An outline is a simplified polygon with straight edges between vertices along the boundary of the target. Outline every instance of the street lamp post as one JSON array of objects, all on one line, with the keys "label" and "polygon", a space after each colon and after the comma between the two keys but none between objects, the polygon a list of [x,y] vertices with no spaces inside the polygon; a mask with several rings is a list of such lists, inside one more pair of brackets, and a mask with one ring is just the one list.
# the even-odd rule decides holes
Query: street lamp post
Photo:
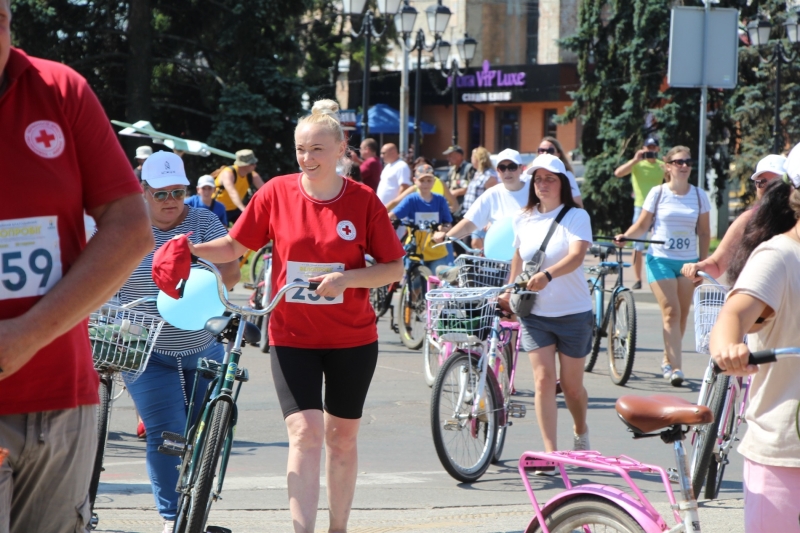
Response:
[{"label": "street lamp post", "polygon": [[[774,115],[774,123],[773,127],[774,143],[773,153],[780,154],[785,146],[785,142],[782,137],[780,117],[780,98],[781,68],[783,64],[788,64],[794,61],[797,56],[793,48],[798,41],[798,14],[794,12],[784,24],[791,49],[786,50],[780,40],[774,41],[772,52],[768,58],[764,58],[759,54],[759,59],[766,64],[775,63],[776,69]],[[772,26],[766,19],[752,21],[748,23],[747,29],[751,44],[757,47],[769,47],[769,37]]]},{"label": "street lamp post", "polygon": [[450,54],[451,46],[447,41],[439,41],[436,50],[434,51],[435,57],[442,67],[442,75],[449,79],[450,83],[449,87],[452,93],[453,121],[452,144],[454,146],[458,144],[458,97],[457,78],[464,74],[459,70],[458,57],[459,55],[463,59],[468,69],[470,61],[474,58],[478,43],[466,33],[465,37],[457,42],[457,46],[458,54],[454,57],[450,63],[449,71],[445,72],[448,58]]},{"label": "street lamp post", "polygon": [[[434,35],[434,41],[430,46],[426,43],[424,31],[421,27],[416,32],[414,44],[409,44],[408,40],[413,31],[418,11],[405,0],[404,6],[395,19],[397,30],[402,35],[405,47],[412,52],[417,51],[417,60],[415,86],[414,115],[414,159],[420,156],[421,129],[420,125],[421,87],[421,68],[423,51],[434,51],[443,33],[448,25],[451,13],[448,7],[441,5],[441,0],[434,6],[429,6],[426,10],[428,30]],[[406,128],[406,123],[400,126]]]},{"label": "street lamp post", "polygon": [[387,20],[383,21],[383,27],[382,31],[377,31],[376,23],[381,17],[370,10],[364,11],[368,0],[343,0],[343,13],[350,17],[351,25],[353,24],[353,17],[363,14],[363,18],[359,32],[350,31],[353,38],[360,38],[363,34],[365,41],[362,98],[362,119],[361,123],[362,139],[368,137],[369,131],[368,121],[370,62],[371,42],[372,38],[378,39],[383,36],[388,26],[388,20],[397,13],[400,7],[401,0],[377,0],[378,10]]}]

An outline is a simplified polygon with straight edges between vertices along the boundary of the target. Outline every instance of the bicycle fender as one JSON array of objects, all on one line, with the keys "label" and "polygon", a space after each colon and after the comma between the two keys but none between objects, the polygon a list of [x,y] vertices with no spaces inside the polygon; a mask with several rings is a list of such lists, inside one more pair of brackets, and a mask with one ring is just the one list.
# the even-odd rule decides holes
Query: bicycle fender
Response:
[{"label": "bicycle fender", "polygon": [[418,270],[421,276],[426,280],[431,277],[434,276],[433,272],[427,266],[423,265],[419,265]]},{"label": "bicycle fender", "polygon": [[619,287],[615,288],[612,294],[612,298],[616,298],[617,295],[623,292],[631,292],[629,288],[625,287]]},{"label": "bicycle fender", "polygon": [[[542,509],[542,514],[546,517],[558,505],[578,496],[585,495],[598,496],[621,508],[640,524],[646,533],[662,533],[668,530],[668,526],[660,516],[651,514],[640,501],[623,490],[608,486],[597,484],[584,484],[560,493],[547,502]],[[526,528],[526,533],[533,532],[538,525],[538,519],[535,515]]]}]

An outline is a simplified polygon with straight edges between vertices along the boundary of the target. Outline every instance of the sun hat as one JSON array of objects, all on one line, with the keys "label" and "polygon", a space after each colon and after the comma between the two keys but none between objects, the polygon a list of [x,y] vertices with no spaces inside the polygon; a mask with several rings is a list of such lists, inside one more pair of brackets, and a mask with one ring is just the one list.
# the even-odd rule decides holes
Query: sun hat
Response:
[{"label": "sun hat", "polygon": [[535,158],[525,172],[531,175],[538,169],[545,169],[553,173],[566,175],[566,169],[563,162],[557,157],[553,155],[545,153],[540,155]]},{"label": "sun hat", "polygon": [[505,160],[512,161],[518,165],[522,165],[522,160],[518,151],[511,149],[504,149],[498,154],[496,159],[498,164],[499,163]]},{"label": "sun hat", "polygon": [[234,164],[237,166],[245,166],[257,164],[258,160],[253,151],[249,149],[244,149],[236,152],[235,154],[236,158]]},{"label": "sun hat", "polygon": [[780,175],[784,174],[785,171],[784,166],[787,160],[785,156],[774,154],[769,154],[760,160],[757,165],[755,171],[750,178],[750,180],[755,180],[762,174],[768,172],[774,173]]},{"label": "sun hat", "polygon": [[784,168],[791,182],[795,188],[800,188],[800,143],[792,148],[784,165]]},{"label": "sun hat", "polygon": [[464,150],[458,145],[452,145],[454,146],[449,146],[443,153],[443,155],[448,155],[454,152],[457,152],[463,155],[464,154]]},{"label": "sun hat", "polygon": [[436,177],[432,166],[427,164],[421,164],[416,167],[415,172],[415,180],[426,176]]},{"label": "sun hat", "polygon": [[213,177],[209,175],[202,175],[198,180],[196,188],[199,189],[205,186],[216,187],[215,181]]},{"label": "sun hat", "polygon": [[147,183],[150,187],[156,189],[174,185],[190,185],[186,176],[182,159],[177,155],[171,152],[159,151],[147,158],[143,164],[142,169],[142,181]]},{"label": "sun hat", "polygon": [[143,160],[146,159],[153,154],[152,147],[144,145],[146,146],[141,146],[136,149],[136,153],[135,158]]}]

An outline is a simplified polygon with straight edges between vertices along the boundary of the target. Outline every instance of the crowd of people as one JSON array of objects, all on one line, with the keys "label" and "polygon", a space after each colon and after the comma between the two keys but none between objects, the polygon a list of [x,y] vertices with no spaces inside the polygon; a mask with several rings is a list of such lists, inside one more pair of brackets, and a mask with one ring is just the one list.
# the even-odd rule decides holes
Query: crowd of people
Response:
[{"label": "crowd of people", "polygon": [[[270,316],[269,331],[272,374],[289,441],[287,468],[289,507],[295,531],[314,532],[320,488],[320,458],[325,451],[330,531],[345,531],[356,490],[359,424],[378,357],[378,335],[368,291],[401,279],[405,252],[390,219],[436,222],[439,228],[420,236],[429,267],[450,265],[454,250],[431,246],[447,237],[468,237],[478,245],[491,225],[511,217],[515,235],[509,281],[521,281],[538,295],[529,313],[520,316],[522,344],[533,366],[538,423],[546,450],[558,450],[555,390],[558,376],[573,423],[573,450],[590,449],[582,359],[589,353],[592,333],[591,303],[581,268],[592,239],[592,227],[566,153],[555,138],[544,138],[527,170],[518,151],[502,149],[493,165],[486,148],[474,148],[468,162],[461,146],[446,149],[450,172],[442,179],[425,159],[407,164],[394,144],[363,139],[359,155],[349,150],[335,101],[321,100],[296,124],[295,151],[299,172],[264,180],[255,170],[258,160],[252,150],[239,150],[234,163],[197,180],[197,196],[186,198],[189,183],[180,155],[140,146],[132,169],[101,106],[84,79],[64,65],[28,56],[10,45],[10,5],[0,0],[0,161],[33,175],[50,176],[48,194],[28,195],[23,180],[5,180],[12,198],[25,196],[26,202],[7,202],[0,217],[0,244],[19,247],[16,280],[5,279],[0,295],[0,444],[8,458],[0,465],[0,532],[71,532],[84,530],[89,516],[88,488],[96,444],[97,375],[93,369],[86,317],[115,294],[125,303],[159,292],[150,274],[155,250],[173,238],[188,239],[188,251],[217,265],[230,288],[239,280],[238,257],[273,242],[273,287],[303,277],[320,285],[305,298],[283,302]],[[649,137],[633,159],[616,169],[617,177],[632,175],[635,209],[632,226],[618,235],[617,242],[651,232],[658,243],[636,252],[635,271],[643,265],[663,316],[664,357],[660,373],[676,387],[683,382],[681,345],[697,271],[727,275],[734,286],[711,336],[711,355],[727,374],[754,375],[746,415],[748,430],[739,449],[745,457],[745,518],[747,531],[797,531],[800,450],[793,414],[800,391],[800,360],[786,360],[756,368],[746,363],[750,350],[800,345],[794,312],[800,299],[800,146],[786,159],[776,153],[763,158],[752,177],[759,198],[709,258],[709,198],[691,183],[691,150],[675,145],[659,160],[659,141]],[[177,458],[156,453],[161,431],[182,432],[187,417],[188,395],[198,357],[220,360],[223,347],[206,331],[185,331],[165,325],[143,376],[127,385],[147,430],[147,469],[165,532],[171,532],[177,505]],[[84,212],[94,219],[98,228],[87,244],[84,232]],[[13,237],[31,231],[42,237],[34,247]],[[343,176],[355,163],[361,183]],[[376,260],[367,268],[365,253]]]}]

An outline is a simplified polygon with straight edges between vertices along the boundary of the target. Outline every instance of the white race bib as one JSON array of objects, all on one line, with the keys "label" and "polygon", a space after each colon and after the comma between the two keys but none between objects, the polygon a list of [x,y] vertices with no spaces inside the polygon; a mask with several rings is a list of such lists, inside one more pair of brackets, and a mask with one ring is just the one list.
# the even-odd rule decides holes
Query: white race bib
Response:
[{"label": "white race bib", "polygon": [[45,294],[62,278],[62,269],[57,221],[56,215],[30,218],[0,221],[0,300],[40,296]]},{"label": "white race bib", "polygon": [[435,223],[439,222],[439,212],[415,212],[415,222],[418,226],[426,222]]},{"label": "white race bib", "polygon": [[692,246],[694,236],[688,231],[669,231],[665,240],[664,248],[670,250],[695,250]]},{"label": "white race bib", "polygon": [[[286,268],[286,282],[291,283],[297,281],[306,281],[310,278],[334,272],[344,272],[344,264],[340,263],[314,263],[287,261]],[[336,297],[323,297],[318,295],[313,291],[306,289],[296,289],[288,292],[285,297],[286,303],[294,303],[320,305],[340,304],[343,303],[343,293]]]}]

